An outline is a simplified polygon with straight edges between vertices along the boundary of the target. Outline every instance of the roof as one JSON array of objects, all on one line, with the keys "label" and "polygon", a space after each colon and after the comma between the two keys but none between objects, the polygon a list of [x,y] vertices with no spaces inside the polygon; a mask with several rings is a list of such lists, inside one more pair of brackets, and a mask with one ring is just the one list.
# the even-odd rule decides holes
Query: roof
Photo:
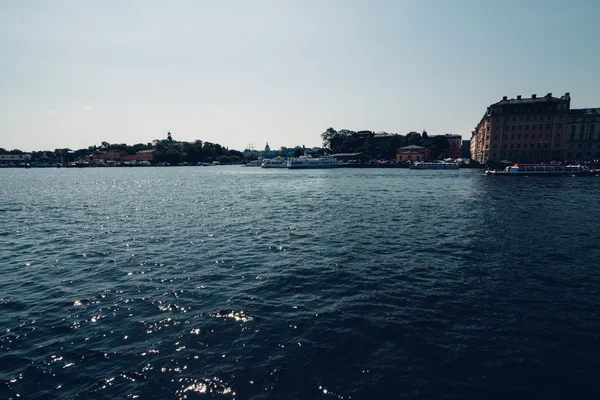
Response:
[{"label": "roof", "polygon": [[144,153],[152,153],[156,150],[150,149],[152,150],[141,150],[137,152],[137,154]]},{"label": "roof", "polygon": [[560,98],[554,97],[553,98],[551,93],[546,94],[548,95],[542,97],[538,97],[534,94],[531,98],[523,98],[519,95],[516,100],[513,98],[509,99],[505,96],[502,100],[496,103],[492,104],[492,106],[499,105],[513,105],[543,103],[562,101],[566,102],[570,100],[569,92]]},{"label": "roof", "polygon": [[5,161],[14,161],[25,160],[29,160],[31,156],[30,154],[1,154],[0,156],[0,160]]},{"label": "roof", "polygon": [[425,148],[421,146],[412,145],[408,145],[410,146],[406,146],[399,149],[402,150],[409,150],[413,151],[420,150],[425,150]]}]

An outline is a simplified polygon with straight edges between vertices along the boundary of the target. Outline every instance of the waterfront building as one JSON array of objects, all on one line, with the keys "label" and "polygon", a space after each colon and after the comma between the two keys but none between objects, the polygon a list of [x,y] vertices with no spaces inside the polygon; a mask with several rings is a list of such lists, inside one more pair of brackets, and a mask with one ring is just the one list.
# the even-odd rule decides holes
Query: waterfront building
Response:
[{"label": "waterfront building", "polygon": [[424,147],[428,148],[432,148],[436,142],[443,138],[448,144],[448,148],[447,153],[448,157],[454,158],[458,158],[462,157],[461,147],[462,141],[462,136],[457,134],[452,134],[448,133],[441,135],[430,135],[425,131],[423,131],[422,136],[422,143]]},{"label": "waterfront building", "polygon": [[471,158],[470,151],[470,146],[471,140],[462,140],[461,149],[461,157],[466,158]]},{"label": "waterfront building", "polygon": [[504,160],[515,162],[530,163],[549,162],[553,160],[560,161],[565,160],[565,144],[570,105],[570,94],[568,93],[558,98],[549,93],[543,97],[538,97],[534,94],[529,98],[522,98],[520,95],[515,99],[504,96],[502,100],[489,106],[472,134],[471,141],[471,158],[481,163],[498,163]]},{"label": "waterfront building", "polygon": [[600,160],[600,108],[585,108],[581,109],[570,109],[568,130],[566,138],[566,148],[565,161],[583,161],[583,162]]},{"label": "waterfront building", "polygon": [[134,160],[137,161],[153,161],[154,157],[155,150],[151,149],[149,150],[141,150],[137,152],[134,156]]},{"label": "waterfront building", "polygon": [[429,156],[430,150],[424,147],[413,145],[398,148],[396,156],[396,162],[403,162],[410,161],[414,162],[417,161],[429,161]]},{"label": "waterfront building", "polygon": [[25,153],[27,154],[0,154],[0,164],[8,164],[27,163],[29,162],[31,158],[31,154]]}]

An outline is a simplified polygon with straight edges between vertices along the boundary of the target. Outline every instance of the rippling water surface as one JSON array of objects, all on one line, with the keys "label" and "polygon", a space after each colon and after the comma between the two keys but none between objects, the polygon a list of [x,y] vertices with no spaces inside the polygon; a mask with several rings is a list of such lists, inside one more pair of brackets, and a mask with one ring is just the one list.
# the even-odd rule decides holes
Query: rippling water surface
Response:
[{"label": "rippling water surface", "polygon": [[174,168],[0,170],[0,392],[3,398],[152,398],[294,399],[457,398],[598,398],[600,391],[600,178],[503,178],[482,176],[480,171],[341,170],[321,171],[266,170],[240,167]]}]

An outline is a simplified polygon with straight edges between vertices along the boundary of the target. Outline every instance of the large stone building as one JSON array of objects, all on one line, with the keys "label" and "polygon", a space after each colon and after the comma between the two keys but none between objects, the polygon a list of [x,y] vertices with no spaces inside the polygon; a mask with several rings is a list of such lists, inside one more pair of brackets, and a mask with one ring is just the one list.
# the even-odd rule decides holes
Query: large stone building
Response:
[{"label": "large stone building", "polygon": [[566,140],[565,160],[570,161],[595,161],[596,164],[600,158],[600,108],[586,108],[584,109],[574,109],[570,110],[568,129]]},{"label": "large stone building", "polygon": [[472,134],[471,141],[471,158],[481,163],[508,161],[534,163],[567,160],[567,127],[570,120],[570,97],[569,92],[557,99],[549,93],[543,97],[538,97],[534,94],[529,98],[523,98],[519,95],[516,99],[509,99],[505,96],[502,100],[489,106]]}]

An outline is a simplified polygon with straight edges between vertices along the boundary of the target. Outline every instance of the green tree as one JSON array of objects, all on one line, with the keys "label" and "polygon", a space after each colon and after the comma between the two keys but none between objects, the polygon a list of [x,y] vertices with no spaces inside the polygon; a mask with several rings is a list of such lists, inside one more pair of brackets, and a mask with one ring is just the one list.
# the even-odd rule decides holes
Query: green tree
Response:
[{"label": "green tree", "polygon": [[406,136],[406,143],[407,145],[411,145],[422,146],[422,135],[417,132],[411,131],[413,132],[409,132]]}]

